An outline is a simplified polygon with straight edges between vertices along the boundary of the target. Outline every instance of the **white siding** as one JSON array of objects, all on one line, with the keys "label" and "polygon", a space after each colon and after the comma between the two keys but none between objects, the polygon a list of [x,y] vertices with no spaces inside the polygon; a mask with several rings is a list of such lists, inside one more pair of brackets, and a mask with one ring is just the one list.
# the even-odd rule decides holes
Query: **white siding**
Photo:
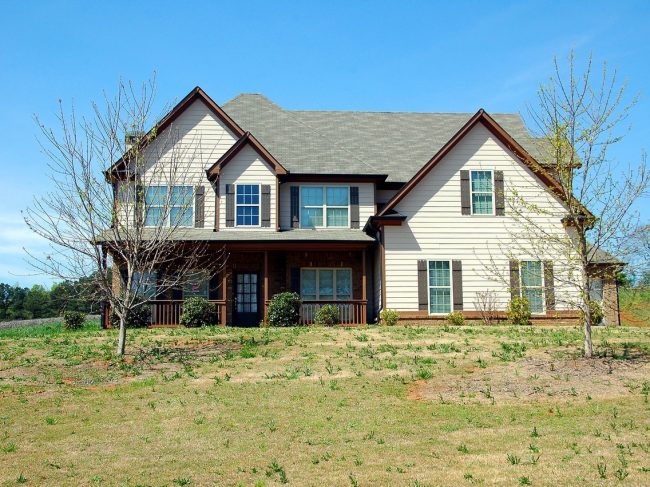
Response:
[{"label": "white siding", "polygon": [[231,230],[242,230],[242,227],[230,227],[226,227],[226,211],[225,204],[226,184],[267,184],[271,186],[270,203],[270,211],[271,217],[270,228],[266,227],[263,228],[243,227],[250,230],[258,229],[267,231],[270,229],[275,230],[276,226],[276,176],[274,172],[267,163],[263,161],[256,151],[250,146],[246,146],[231,160],[222,168],[219,180],[219,194],[221,195],[220,210],[220,230],[226,231]]},{"label": "white siding", "polygon": [[[291,228],[290,189],[291,186],[357,186],[359,189],[359,206],[360,226],[362,229],[369,217],[375,214],[374,187],[374,183],[352,183],[348,184],[338,183],[324,183],[320,184],[304,183],[294,182],[296,183],[284,183],[280,185],[280,225],[282,230],[286,230]],[[327,229],[322,229],[322,231],[327,231]]]},{"label": "white siding", "polygon": [[[408,217],[403,226],[385,226],[387,308],[405,311],[418,311],[417,260],[461,260],[463,271],[463,292],[464,310],[475,310],[476,291],[493,290],[497,296],[500,309],[504,309],[510,298],[507,281],[509,274],[509,251],[516,249],[521,258],[540,256],[537,249],[524,256],[528,243],[515,235],[524,230],[520,221],[510,216],[506,202],[506,216],[461,216],[460,189],[460,170],[481,169],[502,170],[504,174],[506,198],[516,189],[528,202],[550,211],[553,215],[534,213],[551,233],[561,236],[568,235],[559,218],[565,213],[562,204],[547,192],[542,182],[492,135],[483,125],[478,125],[396,206],[396,210]],[[549,251],[543,258],[554,260],[557,309],[566,309],[575,295],[575,290],[564,277],[568,271],[568,259]],[[500,271],[500,276],[489,270],[492,261]],[[512,245],[513,237],[518,241]]]}]

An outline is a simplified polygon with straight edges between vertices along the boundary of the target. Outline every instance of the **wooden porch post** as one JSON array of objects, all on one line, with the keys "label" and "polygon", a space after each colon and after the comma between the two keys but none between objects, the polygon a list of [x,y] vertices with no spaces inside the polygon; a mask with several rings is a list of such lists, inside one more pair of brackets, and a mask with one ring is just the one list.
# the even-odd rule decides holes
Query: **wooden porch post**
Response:
[{"label": "wooden porch post", "polygon": [[264,303],[264,321],[266,324],[267,318],[267,312],[268,290],[269,283],[268,270],[268,251],[264,250],[264,267],[263,271],[264,275],[263,280],[264,278],[264,297],[263,295]]},{"label": "wooden porch post", "polygon": [[367,286],[366,263],[366,251],[365,248],[362,252],[362,298],[363,302],[362,307],[362,315],[360,318],[360,324],[365,324],[367,321]]},{"label": "wooden porch post", "polygon": [[224,305],[222,306],[220,318],[221,326],[225,326],[227,323],[227,310],[228,306],[227,295],[227,264],[223,266],[222,283],[222,294]]}]

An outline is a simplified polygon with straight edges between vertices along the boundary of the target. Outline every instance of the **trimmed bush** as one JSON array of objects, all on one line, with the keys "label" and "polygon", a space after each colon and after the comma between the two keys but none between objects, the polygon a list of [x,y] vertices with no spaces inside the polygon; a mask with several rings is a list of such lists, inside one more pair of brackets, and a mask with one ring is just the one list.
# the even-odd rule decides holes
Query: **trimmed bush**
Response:
[{"label": "trimmed bush", "polygon": [[590,300],[589,302],[590,316],[590,320],[592,325],[600,325],[603,321],[604,317],[604,313],[603,308],[599,302]]},{"label": "trimmed bush", "polygon": [[189,327],[198,327],[210,325],[216,323],[216,310],[214,305],[204,298],[200,297],[187,298],[183,303],[182,312],[180,318],[180,324]]},{"label": "trimmed bush", "polygon": [[[131,310],[128,314],[125,321],[127,328],[141,328],[149,326],[151,322],[151,307],[145,304]],[[119,318],[115,312],[111,309],[110,320],[113,327],[119,327]]]},{"label": "trimmed bush", "polygon": [[281,327],[292,326],[298,323],[300,310],[302,302],[300,296],[294,292],[283,292],[274,295],[269,303],[267,311],[268,321],[268,325],[276,327]]},{"label": "trimmed bush", "polygon": [[383,309],[380,314],[380,324],[387,326],[395,326],[399,319],[399,315],[397,311],[388,309]]},{"label": "trimmed bush", "polygon": [[465,325],[465,320],[463,314],[459,311],[453,311],[446,316],[446,321],[451,325],[457,326],[461,326]]},{"label": "trimmed bush", "polygon": [[316,313],[314,320],[315,324],[320,325],[327,326],[331,326],[339,324],[340,320],[339,315],[339,310],[336,306],[329,304],[320,307]]},{"label": "trimmed bush", "polygon": [[516,297],[511,300],[507,309],[507,316],[509,321],[514,325],[520,325],[524,326],[531,325],[531,313],[528,299],[521,297]]},{"label": "trimmed bush", "polygon": [[64,328],[72,330],[81,329],[85,321],[86,317],[85,313],[76,311],[65,311],[63,314],[63,324]]}]

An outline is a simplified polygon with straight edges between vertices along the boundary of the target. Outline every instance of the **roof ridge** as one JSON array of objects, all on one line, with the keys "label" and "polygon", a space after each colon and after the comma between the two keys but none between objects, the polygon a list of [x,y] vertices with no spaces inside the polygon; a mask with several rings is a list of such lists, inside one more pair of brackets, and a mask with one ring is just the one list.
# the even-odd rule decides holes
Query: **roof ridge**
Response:
[{"label": "roof ridge", "polygon": [[[370,114],[394,114],[417,115],[464,115],[471,116],[476,112],[433,112],[411,111],[370,111],[348,110],[311,110],[309,109],[305,110],[283,109],[283,110],[288,112],[313,113],[347,113]],[[522,117],[518,112],[496,112],[492,114],[498,116],[502,115],[517,116]]]}]

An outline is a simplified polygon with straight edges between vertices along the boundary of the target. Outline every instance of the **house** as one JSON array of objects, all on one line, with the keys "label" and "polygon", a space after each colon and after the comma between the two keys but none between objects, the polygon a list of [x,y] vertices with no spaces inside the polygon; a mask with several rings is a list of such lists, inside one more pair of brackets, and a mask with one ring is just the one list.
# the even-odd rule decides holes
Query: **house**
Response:
[{"label": "house", "polygon": [[[542,251],[526,238],[512,194],[545,211],[524,216],[542,222],[549,235],[570,238],[572,226],[562,219],[567,207],[554,189],[558,184],[550,169],[535,161],[536,145],[518,114],[458,113],[394,113],[286,110],[259,94],[242,94],[220,106],[197,86],[156,125],[158,135],[174,126],[188,163],[187,182],[181,189],[155,185],[145,188],[146,219],[155,214],[155,191],[186,191],[191,210],[178,241],[203,242],[228,249],[226,269],[208,282],[200,282],[163,300],[152,300],[154,324],[176,324],[184,297],[201,295],[216,303],[222,324],[257,325],[264,317],[272,295],[289,289],[299,293],[303,300],[301,320],[309,324],[320,306],[327,303],[338,306],[342,324],[374,323],[381,309],[395,309],[404,320],[437,320],[456,310],[473,319],[487,310],[502,317],[512,296],[528,297],[536,321],[565,320],[577,317],[575,302],[577,291],[570,278],[572,257],[548,250]],[[595,299],[606,300],[606,322],[619,323],[616,281],[603,273],[594,290]],[[163,155],[151,156],[150,165],[162,163]],[[603,258],[602,266],[618,265]],[[119,175],[111,181],[119,188]]]}]

